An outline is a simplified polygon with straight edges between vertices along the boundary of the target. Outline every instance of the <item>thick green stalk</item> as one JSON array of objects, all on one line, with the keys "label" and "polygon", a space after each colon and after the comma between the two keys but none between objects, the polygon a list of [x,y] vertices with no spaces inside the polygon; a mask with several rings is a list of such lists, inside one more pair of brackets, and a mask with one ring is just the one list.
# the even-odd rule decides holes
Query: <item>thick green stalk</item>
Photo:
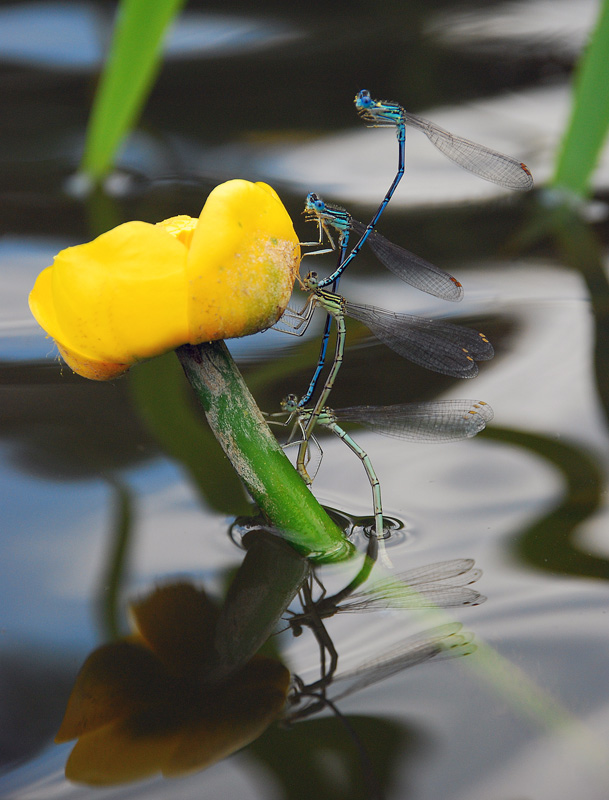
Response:
[{"label": "thick green stalk", "polygon": [[259,410],[225,344],[221,341],[178,348],[177,353],[187,376],[204,409],[211,428],[227,456],[254,500],[268,520],[299,552],[317,560],[332,561],[343,559],[353,553],[353,548],[344,535],[319,504],[286,457]]}]

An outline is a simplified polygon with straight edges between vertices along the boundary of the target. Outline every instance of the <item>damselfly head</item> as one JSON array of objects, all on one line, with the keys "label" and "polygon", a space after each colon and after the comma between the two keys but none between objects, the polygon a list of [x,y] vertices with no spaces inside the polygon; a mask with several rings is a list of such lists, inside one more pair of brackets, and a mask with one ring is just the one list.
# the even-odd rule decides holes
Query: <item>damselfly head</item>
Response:
[{"label": "damselfly head", "polygon": [[280,405],[283,411],[292,412],[296,410],[298,406],[298,398],[294,393],[290,393],[285,397],[281,400]]},{"label": "damselfly head", "polygon": [[398,126],[402,131],[405,123],[405,112],[399,104],[392,102],[375,100],[371,98],[369,91],[363,90],[356,95],[355,102],[355,106],[362,119],[374,127]]},{"label": "damselfly head", "polygon": [[354,101],[356,108],[358,112],[367,110],[368,109],[375,105],[375,101],[371,97],[369,90],[360,90],[356,95]]},{"label": "damselfly head", "polygon": [[318,273],[315,271],[310,271],[305,277],[302,283],[305,289],[310,290],[315,290],[317,287],[319,282]]},{"label": "damselfly head", "polygon": [[310,193],[307,197],[304,212],[305,217],[309,220],[314,220],[318,222],[323,226],[327,225],[331,226],[341,233],[345,233],[349,230],[351,223],[351,215],[343,208],[337,205],[326,203],[316,193]]},{"label": "damselfly head", "polygon": [[318,222],[325,216],[326,206],[323,200],[315,193],[311,192],[307,196],[303,213],[307,221],[314,220]]},{"label": "damselfly head", "polygon": [[305,211],[323,211],[325,207],[325,204],[321,198],[315,193],[312,192],[307,195],[305,206]]}]

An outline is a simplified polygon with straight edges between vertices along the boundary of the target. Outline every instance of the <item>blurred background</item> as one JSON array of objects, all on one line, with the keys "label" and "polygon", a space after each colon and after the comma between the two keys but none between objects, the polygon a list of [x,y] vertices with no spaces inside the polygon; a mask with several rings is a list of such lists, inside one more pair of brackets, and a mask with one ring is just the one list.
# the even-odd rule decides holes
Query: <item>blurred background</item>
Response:
[{"label": "blurred background", "polygon": [[[489,600],[454,615],[511,663],[515,672],[491,670],[480,656],[409,670],[343,702],[344,713],[364,715],[362,736],[391,798],[474,800],[559,800],[607,797],[609,545],[607,519],[608,301],[607,270],[609,158],[602,153],[587,196],[572,210],[550,189],[571,110],[573,70],[601,11],[599,2],[558,0],[487,2],[284,3],[188,2],[168,34],[160,73],[113,170],[95,191],[86,192],[78,171],[96,85],[112,35],[115,3],[41,0],[0,4],[0,458],[2,541],[0,604],[0,796],[24,800],[53,797],[242,798],[359,797],[362,789],[343,729],[330,717],[301,724],[291,732],[271,731],[254,746],[200,774],[176,782],[156,781],[101,792],[67,784],[62,770],[71,745],[52,745],[74,676],[87,652],[123,624],[123,600],[162,581],[185,575],[217,592],[242,555],[227,533],[234,517],[251,509],[248,499],[186,390],[173,354],[134,368],[128,377],[106,385],[73,376],[28,312],[27,297],[37,275],[61,248],[86,241],[129,218],[154,222],[180,213],[197,216],[211,188],[234,177],[270,182],[289,209],[302,242],[317,235],[301,214],[308,191],[348,208],[355,218],[367,222],[393,179],[398,158],[394,130],[366,128],[354,111],[353,96],[361,88],[527,163],[537,183],[533,194],[515,195],[470,175],[442,157],[417,130],[407,132],[406,174],[378,227],[387,238],[452,273],[465,285],[465,298],[458,306],[418,293],[388,273],[363,250],[340,285],[347,298],[398,311],[471,324],[487,333],[497,354],[474,381],[455,381],[410,365],[351,323],[345,362],[331,400],[337,406],[458,398],[483,399],[496,411],[492,426],[473,441],[442,445],[408,444],[359,430],[355,436],[371,457],[381,481],[385,512],[402,525],[388,545],[396,571],[452,558],[474,558],[485,574],[477,586]],[[272,331],[228,343],[262,409],[275,412],[286,392],[303,393],[316,360],[321,319],[300,340]],[[347,668],[422,627],[416,613],[390,611],[331,620],[329,630]],[[355,519],[371,514],[368,483],[357,459],[336,439],[323,437],[324,458],[313,490],[322,503]],[[283,657],[304,678],[314,674],[319,654],[311,640],[282,638]],[[332,269],[332,256],[315,258],[316,270]],[[330,582],[345,576],[337,567],[323,571]]]}]

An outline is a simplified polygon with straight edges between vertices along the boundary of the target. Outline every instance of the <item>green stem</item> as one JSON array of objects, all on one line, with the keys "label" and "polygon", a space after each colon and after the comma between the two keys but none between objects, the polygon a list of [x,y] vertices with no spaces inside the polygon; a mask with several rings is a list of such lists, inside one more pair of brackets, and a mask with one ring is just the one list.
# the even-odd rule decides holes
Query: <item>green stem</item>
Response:
[{"label": "green stem", "polygon": [[344,535],[319,504],[289,461],[270,430],[249,391],[224,342],[209,342],[196,346],[186,345],[178,349],[177,353],[187,377],[204,409],[211,428],[227,456],[256,503],[271,524],[301,553],[316,560],[329,561],[341,560],[352,554],[353,548]]}]

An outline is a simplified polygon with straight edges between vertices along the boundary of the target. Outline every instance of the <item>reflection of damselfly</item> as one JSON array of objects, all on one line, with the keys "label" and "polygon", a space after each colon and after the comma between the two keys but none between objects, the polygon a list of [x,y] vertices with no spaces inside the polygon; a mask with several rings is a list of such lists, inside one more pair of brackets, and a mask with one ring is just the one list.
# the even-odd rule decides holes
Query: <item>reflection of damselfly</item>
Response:
[{"label": "reflection of damselfly", "polygon": [[342,699],[416,665],[470,655],[476,650],[472,634],[463,630],[461,624],[455,622],[446,624],[424,631],[405,639],[389,650],[361,664],[355,669],[337,674],[333,672],[325,673],[319,681],[307,685],[298,675],[292,675],[292,686],[283,714],[283,724],[291,725],[330,708],[351,738],[358,752],[362,771],[361,778],[365,787],[365,796],[375,800],[380,800],[384,796],[378,774],[369,756],[365,741],[361,739],[348,717],[342,713],[337,704]]},{"label": "reflection of damselfly", "polygon": [[[472,654],[476,650],[472,633],[463,631],[461,623],[454,622],[442,625],[407,638],[391,649],[361,664],[355,669],[342,673],[322,676],[320,680],[306,686],[301,679],[296,679],[294,689],[286,709],[285,718],[290,721],[307,717],[330,705],[334,708],[334,703],[341,699],[389,677],[403,670],[428,661],[459,657]],[[327,695],[328,687],[340,684],[337,692]],[[306,700],[310,701],[305,706],[301,704]]]}]

